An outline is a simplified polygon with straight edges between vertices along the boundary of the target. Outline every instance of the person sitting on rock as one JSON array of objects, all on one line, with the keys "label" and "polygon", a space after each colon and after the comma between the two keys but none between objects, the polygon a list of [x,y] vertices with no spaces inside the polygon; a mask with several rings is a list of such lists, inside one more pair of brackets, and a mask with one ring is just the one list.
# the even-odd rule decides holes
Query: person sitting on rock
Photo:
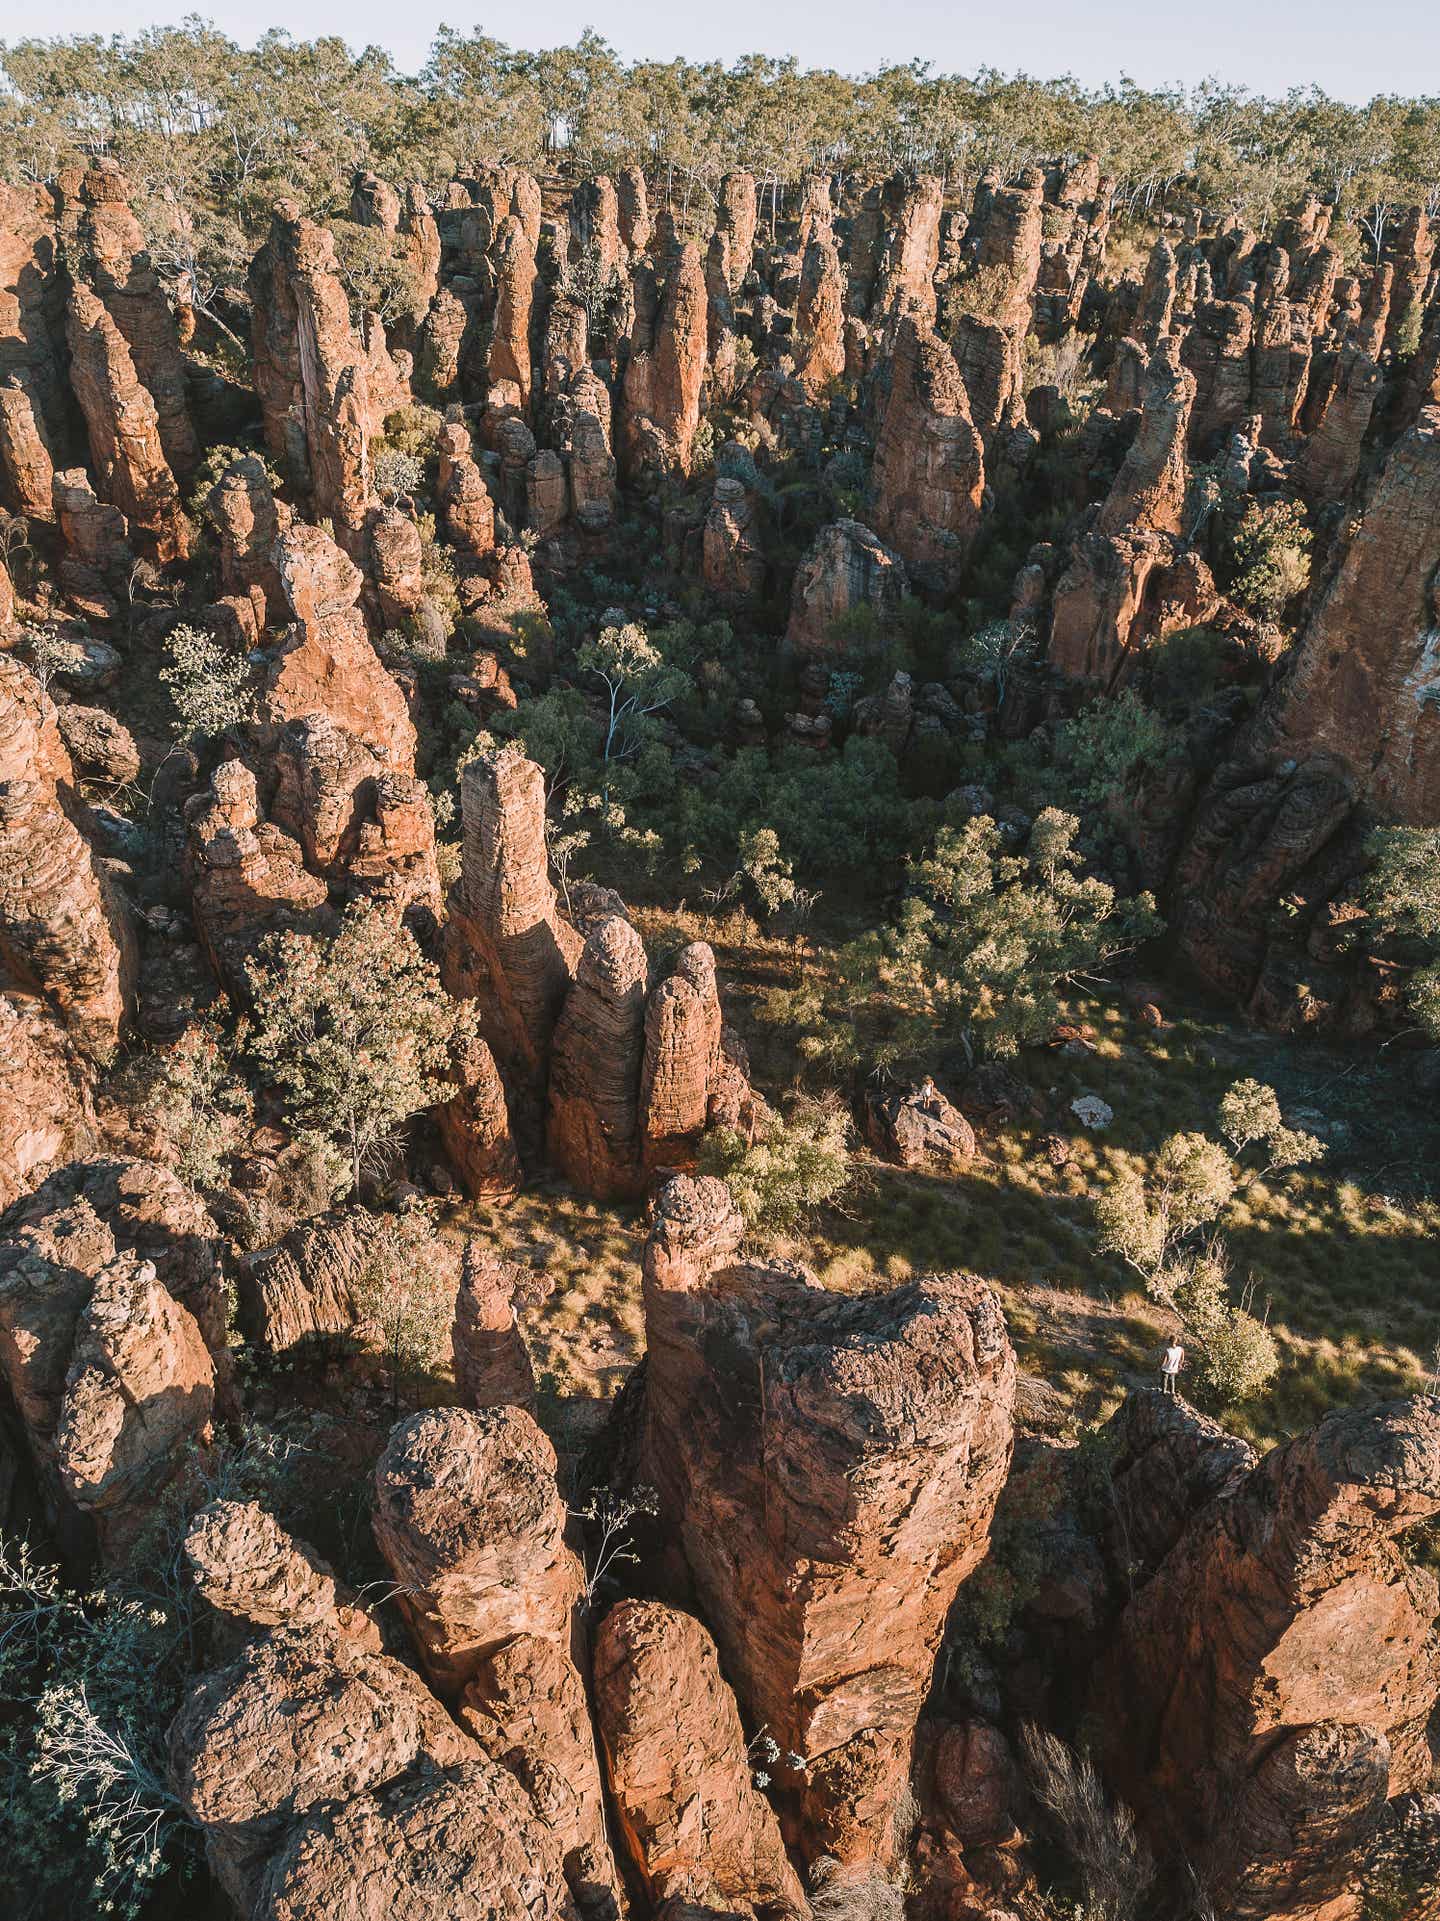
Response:
[{"label": "person sitting on rock", "polygon": [[1177,1333],[1173,1335],[1164,1351],[1161,1364],[1162,1388],[1165,1393],[1173,1395],[1177,1392],[1177,1377],[1184,1364],[1185,1358],[1185,1351]]}]

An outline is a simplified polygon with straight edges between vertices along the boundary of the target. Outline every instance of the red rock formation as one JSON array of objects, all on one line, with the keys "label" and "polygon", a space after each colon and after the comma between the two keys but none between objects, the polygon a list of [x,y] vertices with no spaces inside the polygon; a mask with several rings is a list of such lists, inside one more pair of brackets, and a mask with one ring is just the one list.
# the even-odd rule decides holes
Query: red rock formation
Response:
[{"label": "red rock formation", "polygon": [[982,229],[978,258],[979,271],[993,276],[997,289],[986,305],[994,321],[1022,337],[1029,327],[1034,292],[1039,273],[1043,232],[1043,176],[1031,168],[1016,186],[1000,188],[994,195]]},{"label": "red rock formation", "polygon": [[512,410],[528,418],[532,383],[530,337],[531,311],[536,273],[534,243],[519,220],[511,215],[500,223],[493,248],[496,290],[492,332],[487,364],[488,404],[492,410]]},{"label": "red rock formation", "polygon": [[6,1208],[31,1189],[38,1175],[51,1166],[90,1150],[94,1141],[95,1119],[91,1098],[91,1072],[58,1019],[42,1001],[24,994],[0,994],[0,1209]]},{"label": "red rock formation", "polygon": [[795,1796],[804,1850],[851,1860],[892,1857],[891,1822],[945,1614],[959,1584],[985,1554],[991,1513],[1009,1462],[1015,1362],[996,1300],[979,1282],[957,1276],[921,1278],[882,1296],[836,1298],[793,1268],[724,1264],[741,1231],[721,1183],[678,1177],[662,1189],[645,1258],[644,1294],[648,1359],[641,1475],[659,1491],[662,1517],[682,1542],[697,1591],[748,1714],[786,1750],[807,1756],[810,1769]]},{"label": "red rock formation", "polygon": [[642,1185],[639,1096],[645,1037],[646,956],[640,936],[625,916],[615,913],[600,921],[588,935],[553,1035],[548,1095],[547,1141],[551,1158],[578,1189],[602,1200],[638,1193]]},{"label": "red rock formation", "polygon": [[613,519],[616,488],[616,463],[612,454],[605,420],[596,412],[582,409],[575,414],[570,430],[568,473],[571,509],[578,524],[583,528],[602,531]]},{"label": "red rock formation", "polygon": [[278,1243],[241,1255],[235,1270],[238,1323],[249,1342],[275,1356],[318,1339],[350,1336],[360,1318],[354,1291],[362,1278],[375,1224],[362,1208],[334,1211],[297,1223]]},{"label": "red rock formation", "polygon": [[535,1412],[535,1376],[515,1312],[516,1272],[514,1266],[488,1249],[476,1238],[465,1243],[452,1334],[455,1381],[463,1405],[472,1409],[511,1405]]},{"label": "red rock formation", "polygon": [[[0,382],[0,477],[5,481],[4,498],[7,505],[31,521],[46,523],[54,520],[53,493],[54,464],[49,440],[31,394],[19,373],[11,373]],[[0,289],[0,307],[4,297]]]},{"label": "red rock formation", "polygon": [[251,266],[252,344],[255,378],[269,449],[305,477],[316,517],[331,519],[341,545],[354,556],[362,553],[366,521],[374,503],[367,440],[380,426],[372,401],[366,352],[351,323],[348,299],[336,268],[333,238],[327,229],[301,217],[293,203],[277,205],[269,238]]},{"label": "red rock formation", "polygon": [[629,166],[616,176],[617,214],[621,243],[632,257],[646,250],[651,236],[652,226],[648,204],[648,193],[643,169]]},{"label": "red rock formation", "polygon": [[445,530],[452,543],[463,553],[480,559],[493,552],[495,535],[494,504],[473,453],[469,432],[462,420],[447,423],[441,432],[437,495],[443,511]]},{"label": "red rock formation", "polygon": [[631,473],[688,474],[693,440],[700,419],[700,403],[707,349],[708,302],[701,257],[693,243],[687,243],[669,265],[651,339],[638,344],[626,369],[620,425],[622,455]]},{"label": "red rock formation", "polygon": [[248,1639],[273,1628],[314,1626],[329,1629],[375,1655],[382,1649],[379,1627],[348,1587],[337,1581],[331,1568],[303,1542],[294,1539],[257,1503],[223,1499],[209,1503],[192,1518],[184,1535],[183,1549],[197,1594],[237,1639]]},{"label": "red rock formation", "polygon": [[0,186],[0,496],[7,507],[43,522],[52,519],[48,480],[56,438],[64,432],[64,391],[55,323],[60,283],[52,194],[45,188]]},{"label": "red rock formation", "polygon": [[478,1033],[465,1035],[456,1046],[449,1071],[457,1092],[434,1112],[449,1157],[472,1199],[503,1199],[513,1196],[521,1184],[522,1170],[511,1128],[505,1085],[490,1047]]},{"label": "red rock formation", "polygon": [[457,1713],[462,1724],[482,1749],[517,1778],[560,1847],[566,1880],[582,1916],[612,1917],[628,1906],[607,1836],[602,1780],[584,1681],[569,1657],[554,1642],[523,1635],[511,1640],[486,1660],[467,1686]]},{"label": "red rock formation", "polygon": [[1090,533],[1084,535],[1055,589],[1048,659],[1063,675],[1113,684],[1132,664],[1134,648],[1146,637],[1146,615],[1164,595],[1165,570],[1178,559],[1187,477],[1186,444],[1195,389],[1194,377],[1181,365],[1176,342],[1167,339],[1154,351],[1147,373],[1138,430]]},{"label": "red rock formation", "polygon": [[1254,329],[1253,307],[1242,300],[1201,300],[1197,305],[1194,325],[1186,335],[1181,348],[1182,365],[1195,377],[1196,389],[1191,419],[1192,444],[1203,450],[1251,413],[1251,346]]},{"label": "red rock formation", "polygon": [[765,555],[753,497],[739,478],[723,475],[718,477],[702,536],[702,577],[707,588],[727,604],[741,605],[756,598],[764,585]]},{"label": "red rock formation", "polygon": [[1112,1560],[1127,1590],[1153,1575],[1195,1516],[1214,1498],[1237,1485],[1255,1466],[1258,1458],[1252,1446],[1193,1409],[1180,1398],[1155,1389],[1132,1392],[1106,1426],[1107,1438],[1113,1445],[1111,1514],[1107,1517],[1107,1542]]},{"label": "red rock formation", "polygon": [[573,260],[588,255],[599,283],[606,285],[619,269],[625,244],[622,240],[618,197],[615,185],[608,176],[598,175],[579,184],[571,195],[569,206],[570,254]]},{"label": "red rock formation", "polygon": [[85,1517],[108,1564],[123,1562],[154,1518],[156,1490],[186,1469],[189,1446],[206,1438],[216,1395],[216,1361],[225,1351],[225,1301],[216,1258],[217,1232],[204,1207],[168,1171],[141,1163],[103,1160],[64,1167],[9,1210],[0,1226],[0,1361],[62,1539],[81,1547],[72,1516]]},{"label": "red rock formation", "polygon": [[966,391],[950,349],[908,315],[900,321],[896,336],[890,391],[876,447],[873,471],[875,529],[904,559],[914,578],[941,591],[955,583],[979,521],[984,484],[984,458],[980,437],[972,421]]},{"label": "red rock formation", "polygon": [[760,1921],[809,1913],[798,1879],[787,1857],[774,1812],[752,1782],[750,1756],[733,1694],[721,1675],[714,1643],[699,1620],[657,1602],[628,1600],[611,1611],[597,1632],[594,1663],[596,1707],[609,1784],[622,1835],[650,1901],[678,1898],[724,1907]]},{"label": "red rock formation", "polygon": [[183,478],[198,464],[199,445],[187,401],[185,368],[173,315],[145,245],[141,226],[129,207],[129,183],[113,162],[101,160],[77,177],[65,172],[60,179],[69,245],[79,254],[90,288],[99,296],[127,343],[136,374],[153,403],[163,456],[174,474]]},{"label": "red rock formation", "polygon": [[900,177],[887,183],[882,200],[885,234],[877,285],[870,307],[871,318],[882,318],[910,312],[933,326],[937,309],[934,280],[939,258],[939,230],[944,183],[937,175],[923,175],[913,181]]},{"label": "red rock formation", "polygon": [[132,994],[137,952],[128,912],[66,808],[72,804],[73,772],[51,703],[25,668],[11,658],[0,657],[0,985],[40,995],[58,1012],[75,1043],[87,1054],[104,1057],[114,1051]]},{"label": "red rock formation", "polygon": [[1295,465],[1295,485],[1305,498],[1318,506],[1347,498],[1359,473],[1363,447],[1380,389],[1380,372],[1374,360],[1351,346],[1341,351],[1335,380],[1329,391],[1324,409],[1305,441]]},{"label": "red rock formation", "polygon": [[323,1627],[287,1628],[247,1646],[235,1663],[204,1676],[190,1690],[169,1732],[171,1775],[184,1808],[203,1831],[210,1868],[239,1913],[279,1921],[318,1921],[340,1901],[365,1921],[406,1913],[427,1921],[532,1920],[536,1915],[574,1919],[561,1875],[558,1848],[510,1777],[482,1756],[410,1669]]},{"label": "red rock formation", "polygon": [[786,646],[801,656],[818,656],[843,650],[849,643],[836,629],[849,614],[868,607],[881,629],[898,616],[901,603],[909,588],[904,561],[867,528],[855,521],[843,520],[824,527],[795,572]]},{"label": "red rock formation", "polygon": [[358,567],[321,528],[298,522],[284,533],[273,554],[287,604],[296,623],[273,657],[261,699],[262,737],[268,747],[288,722],[321,712],[367,746],[389,771],[409,775],[414,771],[415,732],[402,692],[380,662],[366,634],[363,618],[356,604],[363,581]]},{"label": "red rock formation", "polygon": [[1116,1646],[1097,1676],[1110,1762],[1118,1781],[1172,1849],[1213,1873],[1218,1900],[1245,1891],[1233,1911],[1248,1915],[1357,1914],[1352,1860],[1385,1797],[1411,1789],[1432,1766],[1424,1730],[1440,1693],[1429,1639],[1440,1598],[1436,1575],[1406,1563],[1397,1537],[1440,1511],[1440,1406],[1419,1398],[1332,1413],[1313,1430],[1274,1450],[1248,1474],[1231,1479],[1193,1521],[1123,1614]]},{"label": "red rock formation", "polygon": [[418,906],[438,915],[440,896],[432,814],[423,785],[411,776],[389,773],[369,748],[321,712],[290,723],[276,740],[273,765],[278,780],[270,814],[276,826],[299,840],[307,866],[330,884],[354,896],[381,894],[402,913]]},{"label": "red rock formation", "polygon": [[92,460],[102,495],[124,515],[130,530],[161,565],[187,558],[193,533],[182,509],[175,479],[163,453],[154,401],[141,383],[126,339],[98,296],[82,282],[73,288],[68,306],[67,335],[71,351],[70,380],[86,420]]},{"label": "red rock formation", "polygon": [[865,1107],[866,1133],[877,1152],[903,1166],[950,1171],[964,1165],[974,1154],[976,1146],[975,1132],[964,1116],[928,1078],[915,1087],[883,1097],[868,1096]]},{"label": "red rock formation", "polygon": [[402,627],[420,608],[424,600],[423,547],[419,528],[410,516],[391,506],[374,513],[369,524],[369,574],[373,582],[380,620],[385,628]]},{"label": "red rock formation", "polygon": [[583,1578],[579,1563],[565,1543],[566,1512],[557,1487],[555,1451],[529,1414],[517,1406],[472,1410],[449,1408],[416,1414],[396,1426],[376,1468],[375,1539],[400,1588],[396,1598],[431,1683],[448,1698],[458,1695],[489,1658],[518,1636],[534,1636],[568,1653]]},{"label": "red rock formation", "polygon": [[39,1465],[52,1463],[63,1492],[94,1525],[100,1558],[109,1566],[119,1566],[136,1551],[155,1522],[156,1491],[189,1468],[188,1450],[208,1442],[215,1399],[215,1368],[198,1324],[158,1280],[153,1263],[122,1254],[101,1269],[75,1322],[63,1394],[52,1434],[31,1436]]},{"label": "red rock formation", "polygon": [[107,593],[103,576],[128,564],[131,559],[126,518],[115,506],[98,501],[83,468],[55,472],[52,483],[54,516],[70,552],[61,563],[61,581],[73,601],[77,585],[108,606],[101,610],[112,614],[116,605]]},{"label": "red rock formation", "polygon": [[441,971],[450,992],[478,1000],[483,1032],[501,1068],[522,1153],[535,1154],[542,1134],[551,1037],[579,955],[580,941],[560,917],[546,862],[544,772],[513,750],[500,750],[468,761],[462,776],[463,853],[461,878],[451,902]]},{"label": "red rock formation", "polygon": [[672,972],[653,989],[645,1009],[645,1042],[639,1094],[645,1170],[684,1168],[692,1163],[722,1075],[722,1018],[713,953],[706,943],[690,943],[679,953]]},{"label": "red rock formation", "polygon": [[559,454],[544,448],[533,455],[527,466],[525,478],[525,526],[541,539],[553,533],[566,521],[569,503],[568,483],[565,465]]},{"label": "red rock formation", "polygon": [[1387,264],[1393,267],[1393,278],[1385,330],[1385,344],[1393,349],[1397,347],[1414,308],[1423,305],[1435,249],[1435,238],[1430,229],[1430,221],[1425,207],[1415,207],[1401,220],[1392,226],[1386,246]]},{"label": "red rock formation", "polygon": [[260,815],[255,776],[237,759],[218,766],[209,789],[188,802],[184,813],[187,839],[185,866],[196,932],[218,978],[238,997],[248,995],[248,968],[265,936],[288,926],[309,929],[329,897],[325,883],[305,870],[300,845]]},{"label": "red rock formation", "polygon": [[804,253],[796,318],[796,374],[809,399],[819,398],[845,371],[844,315],[844,284],[837,251],[830,237],[818,234],[812,237]]},{"label": "red rock formation", "polygon": [[756,185],[752,175],[742,170],[732,170],[721,179],[717,203],[716,231],[726,239],[727,281],[731,294],[738,293],[750,271],[757,223],[757,202]]},{"label": "red rock formation", "polygon": [[1203,798],[1175,876],[1180,935],[1187,953],[1211,980],[1245,997],[1260,974],[1274,902],[1305,874],[1361,803],[1379,817],[1417,826],[1440,818],[1440,708],[1433,697],[1440,675],[1435,636],[1440,623],[1432,576],[1440,541],[1440,409],[1430,409],[1392,448],[1365,510],[1293,651],[1293,668],[1260,707]]}]

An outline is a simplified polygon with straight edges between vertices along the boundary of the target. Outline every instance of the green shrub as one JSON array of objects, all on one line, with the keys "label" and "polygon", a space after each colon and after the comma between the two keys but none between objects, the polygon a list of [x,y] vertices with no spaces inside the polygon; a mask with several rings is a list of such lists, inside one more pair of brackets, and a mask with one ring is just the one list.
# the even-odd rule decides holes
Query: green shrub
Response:
[{"label": "green shrub", "polygon": [[1251,613],[1276,620],[1305,592],[1310,580],[1312,538],[1303,507],[1296,502],[1278,501],[1267,504],[1251,501],[1230,540],[1231,592]]},{"label": "green shrub", "polygon": [[801,1097],[786,1116],[767,1112],[752,1143],[737,1130],[723,1127],[710,1130],[702,1140],[698,1160],[700,1172],[724,1180],[750,1231],[763,1235],[783,1232],[800,1225],[811,1212],[840,1193],[850,1178],[848,1150],[850,1123],[842,1105],[836,1099]]}]

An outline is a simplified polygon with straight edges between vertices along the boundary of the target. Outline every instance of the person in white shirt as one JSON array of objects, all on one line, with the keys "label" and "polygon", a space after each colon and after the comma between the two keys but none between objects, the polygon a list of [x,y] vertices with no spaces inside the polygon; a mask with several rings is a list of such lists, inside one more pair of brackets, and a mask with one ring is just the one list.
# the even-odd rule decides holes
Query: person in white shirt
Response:
[{"label": "person in white shirt", "polygon": [[1163,1391],[1172,1395],[1177,1392],[1176,1381],[1185,1359],[1185,1352],[1177,1334],[1172,1336],[1164,1352],[1161,1364],[1162,1386]]}]

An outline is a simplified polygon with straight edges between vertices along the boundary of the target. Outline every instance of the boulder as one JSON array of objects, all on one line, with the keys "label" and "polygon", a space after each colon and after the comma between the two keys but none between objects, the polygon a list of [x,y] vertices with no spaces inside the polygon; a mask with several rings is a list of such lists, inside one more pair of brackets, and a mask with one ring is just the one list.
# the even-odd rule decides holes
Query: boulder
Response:
[{"label": "boulder", "polygon": [[746,1712],[782,1747],[809,1759],[804,1783],[790,1791],[806,1856],[888,1862],[897,1844],[890,1825],[945,1615],[960,1583],[985,1554],[991,1515],[1008,1466],[1016,1366],[997,1300],[979,1281],[956,1275],[920,1277],[882,1295],[836,1298],[795,1267],[729,1261],[741,1230],[720,1183],[677,1177],[661,1190],[645,1258],[644,1298],[648,1352],[641,1476],[658,1490],[663,1519],[681,1542],[698,1593]]},{"label": "boulder", "polygon": [[653,1903],[678,1898],[755,1917],[755,1921],[808,1914],[808,1906],[784,1846],[774,1812],[752,1780],[752,1762],[734,1696],[721,1674],[714,1642],[698,1619],[656,1601],[626,1600],[611,1611],[597,1631],[594,1661],[595,1703],[608,1781],[622,1836],[647,1896]]},{"label": "boulder", "polygon": [[579,1563],[565,1543],[566,1511],[557,1488],[555,1452],[529,1413],[516,1405],[475,1410],[448,1408],[415,1415],[397,1425],[376,1467],[375,1538],[399,1587],[397,1599],[431,1683],[449,1699],[459,1694],[492,1654],[520,1634],[551,1641],[568,1653],[574,1612],[584,1580]]}]

